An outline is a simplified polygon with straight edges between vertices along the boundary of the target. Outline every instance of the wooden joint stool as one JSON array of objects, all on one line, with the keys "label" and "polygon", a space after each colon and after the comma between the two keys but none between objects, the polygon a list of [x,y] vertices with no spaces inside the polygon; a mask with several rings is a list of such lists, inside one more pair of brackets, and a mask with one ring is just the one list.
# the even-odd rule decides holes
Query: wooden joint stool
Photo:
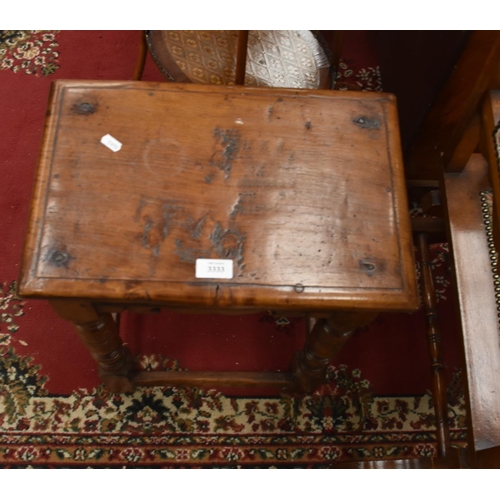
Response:
[{"label": "wooden joint stool", "polygon": [[[413,248],[401,153],[395,98],[390,94],[210,86],[165,83],[82,81],[58,81],[53,84],[20,279],[20,293],[25,297],[47,299],[62,318],[69,320],[99,366],[101,378],[111,391],[132,391],[135,385],[265,385],[291,391],[311,391],[325,380],[326,367],[352,333],[382,311],[411,311],[418,307]],[[291,363],[291,373],[132,372],[132,356],[123,345],[112,313],[127,309],[140,312],[162,307],[184,312],[239,313],[273,310],[285,314],[303,314],[316,319],[305,346]]]}]

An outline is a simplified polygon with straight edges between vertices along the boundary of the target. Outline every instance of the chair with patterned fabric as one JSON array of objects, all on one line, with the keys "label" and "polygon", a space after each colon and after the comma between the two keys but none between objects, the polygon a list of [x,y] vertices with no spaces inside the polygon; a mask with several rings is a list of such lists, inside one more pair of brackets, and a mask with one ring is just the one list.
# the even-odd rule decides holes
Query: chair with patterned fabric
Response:
[{"label": "chair with patterned fabric", "polygon": [[279,30],[265,31],[179,31],[167,30],[165,31],[145,31],[141,38],[141,46],[139,58],[133,79],[137,80],[141,78],[148,49],[154,61],[167,80],[185,83],[196,83],[226,85],[243,85],[263,87],[316,88],[333,88],[336,76],[336,69],[339,63],[343,36],[343,31],[325,32],[298,30],[294,31]]}]

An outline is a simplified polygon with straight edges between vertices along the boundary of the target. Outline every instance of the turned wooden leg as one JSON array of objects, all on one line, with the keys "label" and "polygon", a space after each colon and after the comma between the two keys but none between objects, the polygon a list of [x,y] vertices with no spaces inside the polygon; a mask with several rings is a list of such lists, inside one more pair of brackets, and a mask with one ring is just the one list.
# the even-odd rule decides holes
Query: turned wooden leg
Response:
[{"label": "turned wooden leg", "polygon": [[132,358],[128,350],[123,344],[118,332],[118,328],[111,314],[107,313],[101,314],[96,312],[90,302],[69,300],[51,300],[50,304],[62,318],[72,322],[79,337],[89,350],[91,355],[98,364],[100,379],[111,392],[133,392],[134,387],[129,378],[129,373],[132,367]]},{"label": "turned wooden leg", "polygon": [[300,393],[311,392],[326,381],[327,366],[340,351],[356,329],[369,323],[376,317],[376,313],[361,313],[339,312],[326,319],[318,319],[307,338],[304,348],[296,354],[291,369],[296,391]]},{"label": "turned wooden leg", "polygon": [[441,337],[438,325],[437,306],[437,301],[433,281],[431,267],[432,264],[430,254],[428,239],[426,234],[420,233],[418,236],[418,241],[421,258],[422,291],[423,301],[426,317],[426,326],[428,346],[432,372],[433,389],[432,393],[436,418],[436,425],[439,457],[446,457],[450,456],[451,446],[448,418],[448,406],[446,396],[446,390],[445,369],[442,352],[442,346]]}]

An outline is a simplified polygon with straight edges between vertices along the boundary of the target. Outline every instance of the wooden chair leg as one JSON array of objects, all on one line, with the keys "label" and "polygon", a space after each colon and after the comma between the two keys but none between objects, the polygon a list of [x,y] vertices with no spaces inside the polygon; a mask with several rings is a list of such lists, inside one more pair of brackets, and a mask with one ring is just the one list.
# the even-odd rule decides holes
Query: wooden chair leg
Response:
[{"label": "wooden chair leg", "polygon": [[244,85],[246,67],[247,51],[248,40],[249,30],[239,30],[238,33],[237,56],[236,57],[236,68],[235,85]]},{"label": "wooden chair leg", "polygon": [[329,30],[325,31],[320,31],[321,35],[329,49],[330,55],[329,75],[324,87],[320,88],[330,89],[334,89],[339,71],[340,58],[343,45],[344,37],[345,32],[340,30]]},{"label": "wooden chair leg", "polygon": [[128,350],[123,344],[118,332],[117,326],[110,313],[97,313],[91,304],[83,301],[65,300],[51,300],[50,304],[61,317],[72,322],[78,335],[98,365],[100,378],[107,388],[113,392],[133,392],[134,387],[128,376],[132,367],[132,357]]},{"label": "wooden chair leg", "polygon": [[422,271],[423,300],[426,317],[426,329],[433,376],[433,399],[436,417],[437,440],[438,446],[438,457],[428,457],[416,459],[365,461],[344,462],[333,465],[333,468],[374,469],[450,469],[461,468],[462,464],[459,451],[451,449],[451,444],[447,414],[446,387],[444,376],[444,366],[442,358],[441,341],[437,320],[436,303],[436,298],[431,271],[431,263],[428,239],[426,233],[419,233],[418,238],[418,244],[421,255]]},{"label": "wooden chair leg", "polygon": [[325,382],[326,378],[327,367],[333,358],[337,355],[356,329],[369,323],[376,317],[376,313],[359,313],[339,312],[326,319],[318,319],[307,338],[304,348],[296,354],[291,368],[295,391],[299,393],[306,393],[312,391]]},{"label": "wooden chair leg", "polygon": [[140,45],[139,50],[139,54],[138,58],[132,79],[135,81],[141,80],[144,69],[148,50],[147,46],[146,35],[145,31],[141,31]]},{"label": "wooden chair leg", "polygon": [[332,58],[330,68],[330,80],[331,78],[330,88],[334,90],[337,78],[339,70],[340,59],[344,36],[344,31],[339,30],[335,30],[333,35],[332,44]]},{"label": "wooden chair leg", "polygon": [[445,375],[442,354],[442,346],[441,337],[438,325],[437,304],[431,269],[431,261],[427,234],[421,232],[418,236],[418,243],[421,259],[422,292],[423,302],[426,318],[426,329],[429,353],[432,370],[432,377],[433,389],[432,393],[436,419],[436,428],[438,448],[438,457],[445,458],[449,456],[451,447],[447,408]]}]

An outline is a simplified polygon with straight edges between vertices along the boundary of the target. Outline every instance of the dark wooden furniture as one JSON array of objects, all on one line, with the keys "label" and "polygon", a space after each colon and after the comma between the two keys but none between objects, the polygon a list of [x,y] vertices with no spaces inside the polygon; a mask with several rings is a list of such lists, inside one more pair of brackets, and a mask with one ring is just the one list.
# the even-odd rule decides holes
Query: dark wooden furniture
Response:
[{"label": "dark wooden furniture", "polygon": [[426,329],[433,384],[432,391],[434,407],[436,419],[436,428],[438,447],[438,457],[443,458],[449,456],[451,447],[449,431],[448,416],[448,408],[446,396],[446,389],[445,368],[443,360],[441,337],[438,324],[437,306],[437,302],[432,275],[431,267],[432,263],[430,258],[429,239],[427,232],[422,232],[418,234],[417,239],[421,262],[421,279],[423,304],[426,317]]},{"label": "dark wooden furniture", "polygon": [[248,44],[249,30],[238,30],[238,38],[236,58],[235,79],[235,85],[244,85],[245,82],[246,64],[248,52]]},{"label": "dark wooden furniture", "polygon": [[[457,303],[462,330],[469,413],[469,464],[474,467],[497,467],[500,461],[500,336],[498,323],[500,298],[494,286],[499,282],[496,252],[499,248],[500,195],[499,166],[493,139],[493,130],[500,120],[500,85],[500,31],[473,32],[473,33],[456,67],[438,100],[426,119],[427,126],[422,130],[412,156],[414,166],[434,154],[434,160],[426,163],[440,170],[442,196],[445,204],[457,291]],[[492,191],[493,206],[491,211],[480,196],[488,191]],[[484,221],[491,221],[487,232]]]},{"label": "dark wooden furniture", "polygon": [[[384,91],[393,93],[397,96],[400,121],[400,130],[404,156],[413,147],[417,136],[429,111],[456,65],[472,32],[459,30],[376,30],[368,33],[375,48],[380,69]],[[467,83],[472,82],[472,78],[467,79]]]},{"label": "dark wooden furniture", "polygon": [[[446,32],[374,32],[384,81],[384,89],[395,93],[398,99],[405,157],[407,180],[411,200],[420,202],[425,193],[423,208],[439,218],[414,218],[412,224],[420,250],[424,258],[421,284],[427,319],[427,333],[433,377],[433,395],[437,421],[438,456],[430,460],[354,462],[341,467],[360,468],[482,467],[500,468],[500,337],[498,323],[500,311],[500,282],[496,252],[499,247],[500,196],[499,165],[493,145],[492,133],[500,118],[500,31]],[[457,293],[457,307],[462,331],[469,423],[469,447],[459,458],[449,447],[439,334],[433,304],[432,281],[425,264],[427,240],[432,233],[447,229]],[[484,198],[489,191],[493,192],[493,217]]]},{"label": "dark wooden furniture", "polygon": [[[74,323],[77,332],[98,363],[102,379],[111,391],[131,391],[135,384],[264,385],[300,392],[312,390],[323,381],[327,365],[356,328],[370,321],[378,311],[414,310],[418,307],[412,241],[399,139],[396,106],[392,95],[351,92],[316,91],[126,82],[59,81],[53,84],[20,279],[22,296],[49,300],[60,316]],[[296,354],[288,374],[165,372],[131,373],[131,356],[123,345],[111,313],[126,309],[142,312],[165,306],[179,311],[240,312],[275,310],[290,314],[307,314],[317,319],[303,350]],[[222,260],[228,261],[233,276],[210,277]],[[212,260],[204,275],[196,276],[197,260]],[[120,143],[105,143],[100,141],[109,134]]]},{"label": "dark wooden furniture", "polygon": [[488,90],[497,88],[500,83],[500,31],[488,31],[474,31],[469,35],[457,61],[425,117],[412,142],[406,157],[407,176],[413,179],[440,179],[441,172],[461,172],[477,147],[479,136],[479,125],[478,112]]},{"label": "dark wooden furniture", "polygon": [[[457,308],[462,332],[469,418],[469,430],[468,465],[474,467],[497,467],[500,462],[500,356],[498,320],[500,296],[493,286],[499,284],[497,263],[492,260],[499,248],[500,190],[498,162],[494,151],[492,133],[499,120],[500,56],[500,31],[475,31],[467,34],[459,57],[452,56],[451,71],[416,131],[409,139],[405,157],[410,191],[421,196],[419,190],[439,188],[452,259],[457,293]],[[395,88],[398,98],[420,93],[402,76]],[[493,218],[489,213],[489,207],[480,199],[488,191],[493,191]],[[428,203],[437,207],[435,193],[429,193]],[[418,61],[408,54],[408,63],[419,69]],[[487,233],[484,221],[492,219],[493,223]],[[453,35],[460,43],[460,33]],[[413,37],[416,32],[410,32],[407,37]],[[405,113],[405,105],[400,110]]]}]

